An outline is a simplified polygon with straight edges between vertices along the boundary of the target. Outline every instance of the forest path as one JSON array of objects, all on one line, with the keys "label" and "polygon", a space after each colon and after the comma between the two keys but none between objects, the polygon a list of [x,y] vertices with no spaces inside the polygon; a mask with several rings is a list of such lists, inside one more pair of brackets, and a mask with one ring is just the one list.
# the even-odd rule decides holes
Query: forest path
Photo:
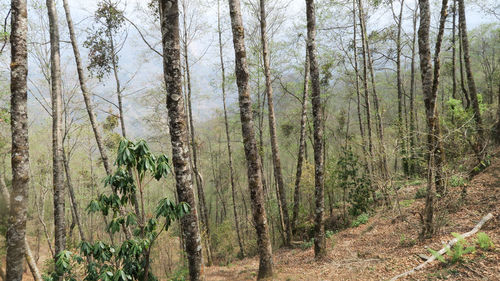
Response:
[{"label": "forest path", "polygon": [[[434,280],[438,279],[457,280],[500,280],[500,157],[495,157],[490,166],[466,185],[467,197],[465,201],[459,199],[463,186],[451,187],[448,199],[448,210],[438,234],[432,239],[419,242],[420,220],[418,214],[424,207],[424,199],[414,199],[417,189],[423,186],[408,186],[401,189],[400,194],[403,219],[394,220],[397,211],[387,211],[381,210],[371,217],[367,223],[358,227],[346,229],[335,234],[328,240],[328,259],[321,262],[315,261],[313,249],[279,249],[274,251],[275,276],[273,280],[387,280],[423,262],[419,254],[430,256],[426,246],[436,250],[441,248],[443,243],[453,238],[451,232],[464,233],[471,230],[484,215],[491,212],[495,217],[480,230],[487,233],[496,246],[494,250],[486,252],[479,250],[474,254],[467,255],[463,264],[445,265],[437,261],[424,270],[402,280]],[[205,268],[206,280],[255,280],[259,260],[255,257],[234,262],[228,266],[214,266]],[[471,243],[476,239],[475,236],[466,240]]]}]

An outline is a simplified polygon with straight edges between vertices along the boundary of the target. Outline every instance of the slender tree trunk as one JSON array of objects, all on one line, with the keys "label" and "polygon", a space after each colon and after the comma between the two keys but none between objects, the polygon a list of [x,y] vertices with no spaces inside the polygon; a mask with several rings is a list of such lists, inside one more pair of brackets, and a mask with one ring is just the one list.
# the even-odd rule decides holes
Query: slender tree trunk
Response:
[{"label": "slender tree trunk", "polygon": [[397,28],[396,51],[396,65],[397,71],[398,111],[398,137],[400,145],[400,150],[402,157],[402,165],[404,174],[407,176],[409,175],[409,169],[408,158],[406,148],[406,143],[405,136],[403,132],[403,87],[402,83],[401,62],[401,56],[402,50],[401,39],[403,16],[404,0],[400,0],[400,8],[399,15],[397,19]]},{"label": "slender tree trunk", "polygon": [[458,29],[459,43],[459,66],[460,70],[461,90],[465,99],[465,108],[467,109],[471,106],[471,102],[468,91],[466,87],[464,73],[464,69],[463,63],[464,65],[463,58],[463,47],[462,32],[460,27],[460,25]]},{"label": "slender tree trunk", "polygon": [[410,112],[409,131],[409,135],[410,162],[410,173],[413,177],[416,173],[416,161],[417,163],[416,146],[417,141],[416,138],[416,111],[415,106],[416,84],[415,64],[416,50],[417,25],[418,13],[418,2],[416,2],[413,17],[413,25],[412,48],[411,54],[410,73],[410,102],[409,100],[410,106],[409,110]]},{"label": "slender tree trunk", "polygon": [[210,231],[208,211],[205,196],[203,184],[203,179],[199,169],[197,151],[197,145],[195,139],[195,132],[193,119],[191,98],[192,94],[191,85],[191,79],[188,52],[188,40],[186,16],[186,6],[184,0],[182,5],[183,9],[182,18],[183,18],[184,34],[183,54],[186,74],[187,96],[187,104],[190,134],[190,138],[193,164],[193,174],[197,188],[198,196],[199,210],[202,224],[206,234],[206,243],[207,259],[208,265],[212,265],[211,244]]},{"label": "slender tree trunk", "polygon": [[264,71],[266,83],[266,89],[268,108],[268,112],[270,136],[274,171],[274,175],[277,183],[278,191],[278,198],[281,204],[282,213],[282,217],[284,225],[285,239],[284,243],[286,246],[290,245],[291,237],[291,228],[285,189],[281,166],[281,162],[279,154],[279,148],[277,139],[276,120],[273,99],[273,92],[271,80],[270,60],[267,37],[266,2],[265,0],[260,0],[260,25],[262,49],[263,57]]},{"label": "slender tree trunk", "polygon": [[[426,202],[424,213],[424,221],[422,233],[422,237],[431,237],[434,231],[433,219],[434,211],[433,202],[435,196],[433,186],[436,184],[440,174],[438,162],[440,157],[440,140],[439,119],[436,104],[437,90],[437,86],[439,75],[437,75],[433,78],[430,43],[430,7],[429,0],[420,0],[419,4],[420,8],[420,24],[418,34],[418,39],[422,85],[428,130],[427,136],[428,156],[428,176]],[[439,56],[446,15],[447,0],[443,0],[441,12],[440,25],[435,50],[435,63],[434,74],[439,73]]]},{"label": "slender tree trunk", "polygon": [[51,57],[51,84],[52,106],[52,117],[53,121],[52,134],[53,172],[54,206],[54,217],[55,253],[56,256],[65,249],[66,240],[65,217],[65,195],[63,163],[62,123],[62,86],[60,62],[59,35],[57,13],[54,0],[47,0],[46,2],[48,11],[50,31]]},{"label": "slender tree trunk", "polygon": [[71,206],[73,211],[75,221],[79,231],[80,237],[82,241],[87,241],[86,236],[82,227],[80,215],[78,209],[78,203],[75,196],[71,176],[70,168],[68,159],[64,150],[63,151],[63,159],[66,177],[67,184],[70,197]]},{"label": "slender tree trunk", "polygon": [[188,134],[184,106],[184,101],[182,95],[182,84],[180,54],[179,21],[179,11],[178,0],[160,0],[160,15],[163,49],[163,61],[164,75],[167,92],[167,103],[172,149],[172,156],[175,175],[178,198],[179,202],[185,202],[192,206],[192,211],[181,219],[182,228],[186,243],[186,250],[188,258],[190,277],[192,281],[202,280],[202,275],[201,268],[202,264],[201,241],[198,223],[198,215],[195,207],[195,199],[192,187],[192,183],[188,144]]},{"label": "slender tree trunk", "polygon": [[452,98],[456,100],[457,88],[456,65],[456,10],[457,0],[453,0],[453,6],[452,11],[453,15],[452,22]]},{"label": "slender tree trunk", "polygon": [[228,153],[228,157],[230,177],[233,208],[233,210],[236,230],[239,248],[240,248],[240,256],[243,257],[245,256],[240,227],[237,209],[236,200],[236,188],[235,184],[233,163],[231,142],[229,126],[227,110],[226,97],[226,89],[225,82],[226,84],[225,68],[223,48],[222,37],[222,32],[220,10],[220,0],[217,1],[218,15],[218,34],[219,52],[221,67],[221,84],[223,103],[224,116],[224,120]]},{"label": "slender tree trunk", "polygon": [[477,91],[473,75],[470,59],[469,43],[468,38],[466,21],[465,8],[464,0],[458,0],[459,26],[461,33],[461,38],[463,50],[463,56],[465,65],[465,69],[467,78],[467,86],[468,84],[470,98],[472,102],[472,107],[474,114],[474,119],[476,124],[476,128],[478,136],[477,141],[477,146],[475,149],[478,156],[480,162],[484,156],[484,149],[485,145],[484,130],[480,111],[478,98]]},{"label": "slender tree trunk", "polygon": [[[434,50],[435,51],[434,58],[434,63],[432,91],[432,96],[437,97],[439,85],[440,67],[440,54],[442,41],[443,39],[446,21],[448,4],[448,0],[443,0],[440,15],[440,19],[437,37]],[[435,178],[436,192],[440,195],[444,195],[444,189],[445,187],[443,170],[444,158],[444,151],[440,137],[440,127],[438,122],[435,129],[435,134],[436,139],[434,156],[435,172],[436,180]],[[435,110],[437,111],[437,107]]]},{"label": "slender tree trunk", "polygon": [[[43,280],[41,276],[40,272],[36,264],[35,258],[34,258],[27,240],[25,236],[23,243],[24,248],[25,246],[25,251],[24,256],[30,270],[35,281],[41,281]],[[11,199],[10,194],[5,183],[4,178],[2,174],[0,174],[0,185],[1,193],[7,203],[7,209],[10,209],[11,203]],[[22,280],[22,274],[23,270],[21,270],[21,279],[7,279],[5,272],[0,272],[0,277],[4,280]],[[22,258],[19,262],[20,265],[23,265]],[[7,267],[7,271],[9,271],[9,267]],[[6,264],[9,266],[9,263]]]},{"label": "slender tree trunk", "polygon": [[28,71],[27,58],[27,34],[28,30],[27,13],[27,5],[25,0],[11,0],[11,33],[10,37],[11,49],[11,125],[12,143],[11,160],[13,180],[12,183],[12,196],[10,199],[10,207],[8,227],[6,235],[7,243],[6,270],[6,279],[9,281],[21,281],[23,272],[23,261],[26,251],[26,245],[25,241],[28,201],[29,177],[29,153],[28,130],[27,101],[27,75]]},{"label": "slender tree trunk", "polygon": [[302,102],[301,121],[300,125],[299,148],[297,162],[296,174],[295,181],[294,198],[293,213],[291,225],[291,229],[294,234],[296,231],[296,227],[298,216],[300,204],[300,185],[305,152],[306,133],[307,111],[307,101],[309,97],[309,76],[310,70],[309,56],[306,48],[305,64],[304,67],[304,78],[303,93]]},{"label": "slender tree trunk", "polygon": [[235,54],[235,70],[239,96],[240,115],[242,127],[242,133],[247,163],[248,182],[249,186],[254,219],[257,235],[257,244],[260,257],[259,264],[258,279],[270,278],[273,274],[273,270],[272,249],[269,237],[269,232],[264,204],[263,188],[261,174],[261,165],[255,137],[253,115],[248,81],[249,77],[244,38],[244,30],[239,0],[229,0],[229,6]]},{"label": "slender tree trunk", "polygon": [[91,94],[87,87],[86,77],[83,70],[82,63],[74,28],[73,23],[68,4],[68,0],[63,0],[63,4],[66,16],[66,20],[68,25],[69,33],[74,55],[75,59],[76,65],[80,86],[87,111],[93,131],[102,161],[107,175],[111,175],[111,168],[105,147],[102,140],[102,133],[95,115],[91,101]]},{"label": "slender tree trunk", "polygon": [[323,133],[323,128],[322,124],[323,118],[319,76],[319,68],[317,58],[316,44],[315,40],[316,34],[316,28],[315,5],[314,0],[306,0],[307,30],[307,46],[310,63],[310,70],[312,90],[311,96],[313,116],[314,136],[314,149],[315,171],[315,224],[314,229],[315,233],[314,246],[315,257],[320,260],[326,256],[326,243],[323,217],[324,211],[324,184]]},{"label": "slender tree trunk", "polygon": [[[366,118],[368,142],[368,153],[370,161],[373,161],[374,154],[373,149],[372,131],[371,120],[371,105],[369,99],[368,79],[367,54],[366,46],[363,39],[362,41],[362,46],[363,68],[363,78],[364,98],[364,102],[366,114]],[[361,24],[362,19],[361,10],[358,16]],[[371,172],[370,176],[373,182],[373,171],[369,171]],[[357,0],[358,2],[358,11],[360,7],[359,2],[361,0]]]},{"label": "slender tree trunk", "polygon": [[[367,36],[366,24],[365,19],[364,10],[362,4],[362,0],[358,0],[358,7],[360,20],[361,36],[362,41],[364,48],[363,54],[367,57],[365,61],[368,68],[371,80],[372,86],[372,90],[373,102],[375,109],[377,130],[380,148],[379,155],[381,163],[382,180],[386,183],[389,179],[389,173],[384,143],[384,133],[381,115],[381,111],[379,103],[379,99],[376,90],[376,84],[374,74],[373,64]],[[385,193],[386,201],[388,201],[388,197],[387,192],[384,187],[383,192]],[[365,77],[365,81],[369,78]]]}]

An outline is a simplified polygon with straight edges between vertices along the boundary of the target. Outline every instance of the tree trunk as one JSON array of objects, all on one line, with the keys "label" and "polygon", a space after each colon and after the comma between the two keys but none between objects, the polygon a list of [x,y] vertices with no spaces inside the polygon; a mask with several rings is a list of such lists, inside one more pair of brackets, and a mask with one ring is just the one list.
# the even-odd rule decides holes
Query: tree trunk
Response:
[{"label": "tree trunk", "polygon": [[291,229],[294,234],[296,231],[296,227],[298,216],[300,204],[300,185],[305,152],[306,133],[307,111],[307,101],[309,97],[309,79],[310,70],[309,56],[306,48],[305,64],[304,67],[304,79],[303,92],[302,103],[301,120],[300,127],[299,148],[297,160],[297,165],[295,181],[294,198],[293,213],[291,225]]},{"label": "tree trunk", "polygon": [[[435,51],[434,58],[434,63],[432,91],[432,96],[437,97],[439,85],[440,67],[440,56],[441,46],[443,38],[447,14],[447,8],[448,0],[443,0],[440,15],[440,19],[437,37],[434,50]],[[440,138],[440,127],[438,122],[436,129],[435,137],[437,137],[435,145],[435,150],[434,154],[435,160],[435,172],[436,180],[435,178],[436,192],[440,195],[444,195],[445,182],[443,170],[444,158],[444,151],[441,139]],[[437,111],[437,107],[435,110]]]},{"label": "tree trunk", "polygon": [[12,143],[11,160],[13,180],[12,183],[12,196],[9,201],[11,206],[9,214],[8,227],[6,235],[7,243],[6,270],[6,278],[10,281],[21,281],[23,272],[23,260],[26,250],[25,240],[28,202],[29,176],[29,154],[28,131],[27,100],[27,34],[28,30],[27,13],[27,6],[25,0],[12,0],[11,3],[12,14],[11,19],[11,33],[10,37],[11,47],[11,125]]},{"label": "tree trunk", "polygon": [[[375,109],[377,130],[380,148],[379,155],[381,163],[381,169],[382,179],[385,184],[389,179],[389,173],[384,143],[384,133],[378,96],[376,90],[376,84],[374,74],[373,64],[370,51],[366,27],[365,17],[363,8],[362,4],[362,0],[358,0],[358,5],[359,15],[360,21],[361,37],[364,50],[363,49],[364,62],[368,68],[371,80],[372,86],[372,90],[373,102]],[[388,194],[384,187],[383,191],[388,205]],[[367,83],[367,77],[365,76],[365,83]]]},{"label": "tree trunk", "polygon": [[199,210],[202,224],[206,235],[206,243],[207,261],[208,265],[212,265],[211,244],[209,221],[208,211],[205,196],[203,184],[203,179],[201,174],[199,171],[197,151],[197,145],[195,139],[195,132],[193,119],[191,98],[192,94],[191,85],[191,80],[188,53],[188,40],[186,16],[186,6],[183,0],[183,19],[184,35],[183,54],[185,66],[187,91],[186,90],[187,98],[187,105],[189,120],[189,131],[191,145],[193,169],[193,176],[195,179],[198,195]]},{"label": "tree trunk", "polygon": [[69,8],[68,4],[68,0],[63,0],[63,4],[64,8],[69,31],[70,38],[72,46],[75,59],[76,65],[80,86],[87,111],[93,131],[102,161],[107,175],[111,175],[111,168],[105,147],[102,140],[102,133],[95,115],[91,101],[91,95],[87,87],[86,81],[86,77],[83,71],[82,62],[79,50],[72,19]]},{"label": "tree trunk", "polygon": [[[439,76],[434,77],[438,80],[433,81],[433,77],[431,59],[430,38],[430,7],[429,0],[420,0],[419,4],[420,8],[420,24],[418,34],[418,39],[422,85],[428,130],[427,136],[428,156],[428,171],[426,203],[424,213],[424,221],[422,233],[422,237],[431,237],[434,231],[433,218],[434,209],[433,211],[434,191],[433,187],[437,182],[438,176],[440,172],[436,170],[441,168],[435,163],[439,161],[440,145],[440,140],[439,119],[436,105],[437,89],[435,92],[433,87],[437,87]],[[438,34],[435,50],[435,66],[434,73],[439,73],[439,55],[446,14],[446,10],[447,0],[443,0],[441,12],[440,27]]]},{"label": "tree trunk", "polygon": [[60,62],[59,35],[57,12],[54,0],[46,0],[49,19],[50,33],[51,57],[51,85],[52,107],[52,118],[53,122],[52,131],[53,174],[54,204],[54,219],[55,251],[56,256],[65,249],[66,240],[65,217],[65,195],[63,163],[62,123],[62,86]]},{"label": "tree trunk", "polygon": [[324,211],[324,185],[323,132],[323,128],[322,124],[323,118],[319,76],[319,68],[317,60],[316,41],[315,43],[316,31],[315,4],[314,0],[306,0],[307,30],[307,46],[310,63],[310,70],[312,90],[311,96],[313,116],[314,138],[315,183],[315,220],[314,233],[315,231],[314,247],[315,257],[320,260],[326,256],[326,244],[323,217]]},{"label": "tree trunk", "polygon": [[233,209],[236,230],[239,248],[240,248],[240,255],[243,259],[244,255],[245,257],[243,244],[241,235],[238,215],[236,201],[236,188],[235,184],[233,163],[232,152],[231,140],[230,135],[228,118],[226,100],[226,88],[225,84],[226,80],[225,73],[225,69],[222,36],[222,32],[220,12],[220,0],[217,1],[218,15],[218,35],[219,51],[221,67],[221,85],[223,102],[224,118],[227,145],[228,153],[228,157],[230,177],[232,197]]},{"label": "tree trunk", "polygon": [[399,15],[397,19],[397,28],[396,51],[397,84],[398,110],[398,135],[400,151],[402,158],[402,166],[405,177],[409,175],[409,170],[408,157],[406,149],[406,143],[405,136],[403,132],[403,87],[402,83],[401,62],[401,56],[402,50],[401,39],[403,16],[404,0],[400,0],[400,8]]},{"label": "tree trunk", "polygon": [[280,156],[279,153],[279,147],[277,139],[276,121],[274,109],[273,96],[273,92],[271,78],[270,61],[267,37],[266,2],[265,0],[260,0],[260,25],[261,39],[263,58],[264,70],[266,85],[266,91],[268,107],[268,112],[271,146],[274,170],[274,175],[277,183],[279,200],[281,204],[283,222],[284,226],[285,238],[284,245],[289,246],[291,239],[291,228],[285,186],[282,173]]},{"label": "tree trunk", "polygon": [[248,81],[249,77],[244,38],[244,31],[239,0],[229,0],[229,5],[235,55],[235,70],[239,96],[240,115],[242,127],[242,133],[247,166],[248,181],[257,236],[258,251],[260,256],[259,264],[258,279],[270,278],[273,274],[272,248],[269,237],[269,232],[264,204],[263,188],[261,174],[261,165],[255,137],[253,114]]},{"label": "tree trunk", "polygon": [[189,267],[190,280],[195,281],[202,279],[201,272],[202,261],[201,242],[200,234],[198,224],[198,217],[195,205],[196,204],[192,187],[192,183],[188,144],[188,135],[184,106],[184,101],[182,95],[182,83],[180,59],[179,16],[178,1],[160,0],[160,14],[162,38],[163,50],[163,63],[164,75],[167,92],[167,103],[172,149],[172,157],[176,181],[176,186],[179,202],[187,202],[192,208],[191,212],[181,219],[183,234],[185,238]]},{"label": "tree trunk", "polygon": [[416,165],[417,161],[416,148],[417,141],[416,136],[416,115],[415,106],[416,84],[415,70],[416,44],[417,30],[418,8],[418,2],[416,2],[413,17],[413,27],[412,44],[410,69],[410,95],[409,100],[410,105],[409,112],[410,110],[409,131],[409,138],[410,161],[410,165],[409,169],[412,176],[415,176],[416,172]]},{"label": "tree trunk", "polygon": [[70,201],[74,216],[74,219],[78,228],[81,240],[83,241],[87,241],[81,222],[80,214],[78,210],[78,203],[75,196],[71,176],[70,168],[68,159],[64,150],[63,151],[63,159],[66,177],[67,184],[70,197]]},{"label": "tree trunk", "polygon": [[[39,271],[27,240],[25,235],[24,239],[23,244],[25,248],[25,252],[24,255],[27,263],[29,267],[35,281],[41,281],[43,280]],[[0,174],[0,189],[2,195],[4,199],[7,204],[7,209],[10,209],[11,203],[11,199],[10,194],[5,183],[4,178],[2,174]],[[21,279],[17,279],[15,278],[11,279],[7,279],[5,274],[2,270],[0,266],[0,278],[3,278],[3,280],[22,280],[22,273],[23,271],[21,267]],[[22,256],[18,264],[23,265]],[[6,267],[9,272],[9,263],[8,262]],[[10,260],[7,258],[7,262]]]},{"label": "tree trunk", "polygon": [[484,136],[484,132],[481,115],[480,111],[478,98],[477,91],[472,71],[472,68],[470,60],[470,55],[466,21],[465,8],[464,0],[458,0],[459,23],[459,27],[461,31],[461,38],[463,50],[463,55],[465,66],[466,75],[470,98],[472,102],[472,107],[474,114],[474,118],[476,125],[477,135],[478,133],[477,142],[475,150],[480,162],[484,156],[485,142]]}]

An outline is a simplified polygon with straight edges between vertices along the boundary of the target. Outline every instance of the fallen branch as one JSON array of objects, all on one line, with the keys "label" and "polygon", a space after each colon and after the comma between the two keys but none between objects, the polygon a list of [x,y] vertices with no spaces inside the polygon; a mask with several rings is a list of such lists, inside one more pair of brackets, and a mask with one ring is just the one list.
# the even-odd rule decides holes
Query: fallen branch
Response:
[{"label": "fallen branch", "polygon": [[[423,263],[406,272],[405,272],[390,279],[390,281],[393,281],[398,279],[412,274],[422,269],[436,259],[436,255],[433,255]],[[488,221],[493,218],[493,214],[492,213],[488,213],[487,215],[483,217],[475,227],[470,231],[461,235],[464,239],[468,237],[473,235],[480,230],[483,225]],[[447,249],[449,249],[455,244],[459,241],[455,238],[451,240],[440,250],[438,252],[439,255],[442,255],[446,253]]]}]

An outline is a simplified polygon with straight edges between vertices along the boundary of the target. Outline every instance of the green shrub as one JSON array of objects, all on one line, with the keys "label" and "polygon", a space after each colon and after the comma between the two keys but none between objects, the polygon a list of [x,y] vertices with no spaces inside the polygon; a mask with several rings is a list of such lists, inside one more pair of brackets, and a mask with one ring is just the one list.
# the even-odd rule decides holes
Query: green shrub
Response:
[{"label": "green shrub", "polygon": [[470,253],[472,253],[476,250],[474,246],[468,246],[468,245],[464,238],[460,234],[456,233],[452,233],[453,236],[458,239],[458,242],[454,245],[453,245],[452,249],[448,249],[447,254],[450,256],[452,265],[454,263],[461,262],[463,259],[463,255]]},{"label": "green shrub", "polygon": [[416,244],[416,240],[412,238],[408,238],[404,235],[406,234],[401,234],[400,239],[400,243],[399,241],[400,246],[405,247],[411,247],[415,245]]},{"label": "green shrub", "polygon": [[332,237],[335,233],[333,231],[329,230],[328,229],[325,233],[326,238],[328,239]]},{"label": "green shrub", "polygon": [[494,245],[490,238],[486,233],[482,232],[481,232],[477,234],[477,242],[480,248],[483,250],[487,251],[493,248]]},{"label": "green shrub", "polygon": [[415,199],[421,199],[426,197],[426,188],[424,187],[420,187],[422,188],[418,188],[416,193],[415,195]]},{"label": "green shrub", "polygon": [[460,175],[452,175],[449,180],[449,185],[452,187],[457,187],[464,186],[466,183],[466,179]]},{"label": "green shrub", "polygon": [[312,239],[308,241],[304,241],[300,246],[301,249],[304,250],[308,249],[312,247],[314,243],[314,238],[312,238]]},{"label": "green shrub", "polygon": [[358,227],[360,225],[365,224],[367,223],[369,219],[369,215],[366,213],[364,213],[360,215],[352,222],[351,226],[354,227]]}]

